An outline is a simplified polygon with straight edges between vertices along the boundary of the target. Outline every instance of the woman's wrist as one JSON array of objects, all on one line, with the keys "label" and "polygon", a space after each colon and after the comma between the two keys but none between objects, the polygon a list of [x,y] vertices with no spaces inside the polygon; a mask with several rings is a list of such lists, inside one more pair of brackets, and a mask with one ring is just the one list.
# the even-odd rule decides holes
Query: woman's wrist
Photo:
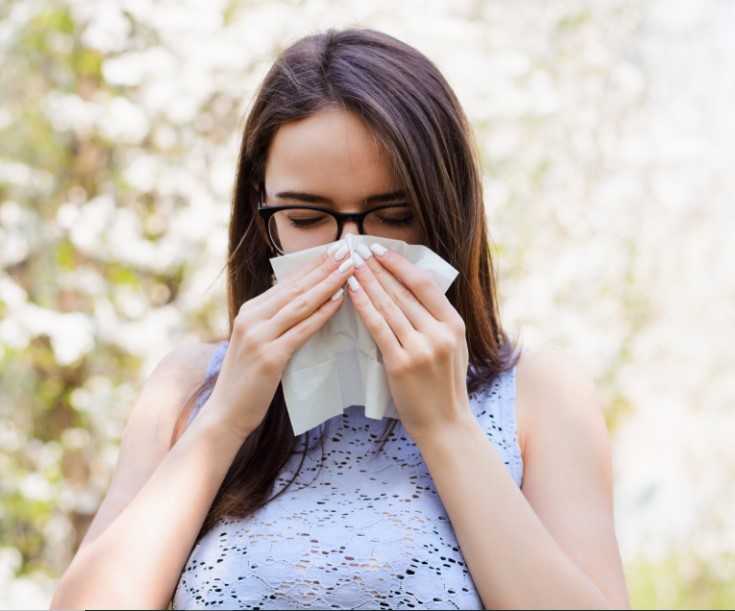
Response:
[{"label": "woman's wrist", "polygon": [[192,433],[212,440],[222,450],[232,449],[236,452],[242,444],[257,426],[241,422],[235,423],[220,409],[211,404],[211,397],[202,407],[190,426]]},{"label": "woman's wrist", "polygon": [[449,415],[430,422],[425,422],[418,426],[404,426],[406,430],[422,453],[428,451],[441,450],[441,448],[450,448],[478,432],[484,434],[472,411],[466,406],[452,411]]}]

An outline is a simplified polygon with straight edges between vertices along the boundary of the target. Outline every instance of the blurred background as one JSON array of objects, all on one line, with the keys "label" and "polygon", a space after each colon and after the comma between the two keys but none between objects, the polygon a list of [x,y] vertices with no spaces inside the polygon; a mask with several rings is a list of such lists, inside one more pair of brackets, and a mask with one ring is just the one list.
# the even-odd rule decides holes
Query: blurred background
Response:
[{"label": "blurred background", "polygon": [[454,87],[474,127],[484,169],[489,223],[495,246],[504,319],[527,347],[558,346],[580,361],[595,378],[604,401],[614,454],[618,532],[634,608],[733,608],[735,598],[735,146],[735,0],[374,0],[368,1],[304,0],[0,0],[0,609],[43,608],[106,490],[126,417],[144,381],[160,358],[174,347],[227,333],[223,267],[229,199],[243,119],[258,83],[278,51],[301,36],[329,27],[362,26],[385,30],[420,49],[437,63]]}]

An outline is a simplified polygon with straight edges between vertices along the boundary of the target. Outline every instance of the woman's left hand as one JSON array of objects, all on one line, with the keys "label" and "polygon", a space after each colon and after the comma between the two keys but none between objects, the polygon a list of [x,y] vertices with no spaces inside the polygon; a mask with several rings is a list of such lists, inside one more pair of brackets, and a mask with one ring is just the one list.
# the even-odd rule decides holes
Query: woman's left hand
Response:
[{"label": "woman's left hand", "polygon": [[353,255],[356,269],[350,285],[350,295],[355,308],[381,351],[392,397],[404,428],[416,442],[443,430],[448,426],[465,421],[471,414],[466,384],[468,356],[464,322],[434,280],[425,272],[397,253],[374,244],[374,256],[361,247],[362,257]]}]

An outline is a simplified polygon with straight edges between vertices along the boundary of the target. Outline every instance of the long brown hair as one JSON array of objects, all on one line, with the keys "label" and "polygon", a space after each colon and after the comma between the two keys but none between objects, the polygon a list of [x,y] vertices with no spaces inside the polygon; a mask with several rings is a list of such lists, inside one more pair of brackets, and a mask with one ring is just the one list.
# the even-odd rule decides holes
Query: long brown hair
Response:
[{"label": "long brown hair", "polygon": [[[473,392],[491,383],[500,372],[510,369],[518,356],[500,324],[488,235],[486,229],[480,174],[468,122],[451,88],[435,66],[420,52],[388,35],[369,30],[330,31],[299,40],[278,57],[261,86],[248,117],[243,134],[233,197],[229,236],[228,289],[230,331],[241,304],[271,288],[270,251],[257,210],[258,186],[263,183],[269,148],[277,130],[286,123],[303,119],[329,107],[347,110],[361,117],[380,143],[423,228],[427,246],[461,272],[446,294],[465,322],[469,354],[468,391]],[[307,433],[301,440],[293,435],[280,387],[261,425],[245,440],[218,492],[201,532],[205,532],[224,516],[244,517],[271,500],[274,482],[290,456],[300,447],[303,459],[311,444]],[[214,386],[215,377],[206,381],[199,394]]]}]

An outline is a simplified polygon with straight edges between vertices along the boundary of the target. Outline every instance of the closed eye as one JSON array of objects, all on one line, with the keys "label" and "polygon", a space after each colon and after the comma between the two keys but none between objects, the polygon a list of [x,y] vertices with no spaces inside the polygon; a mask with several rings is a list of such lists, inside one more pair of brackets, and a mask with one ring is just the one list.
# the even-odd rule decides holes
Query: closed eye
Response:
[{"label": "closed eye", "polygon": [[315,227],[327,222],[332,222],[332,217],[326,213],[315,211],[312,212],[295,210],[288,213],[286,217],[291,225],[296,228],[305,229]]},{"label": "closed eye", "polygon": [[395,207],[380,209],[371,213],[370,216],[373,222],[394,227],[405,227],[415,223],[415,216],[411,209],[406,206],[395,206]]}]

